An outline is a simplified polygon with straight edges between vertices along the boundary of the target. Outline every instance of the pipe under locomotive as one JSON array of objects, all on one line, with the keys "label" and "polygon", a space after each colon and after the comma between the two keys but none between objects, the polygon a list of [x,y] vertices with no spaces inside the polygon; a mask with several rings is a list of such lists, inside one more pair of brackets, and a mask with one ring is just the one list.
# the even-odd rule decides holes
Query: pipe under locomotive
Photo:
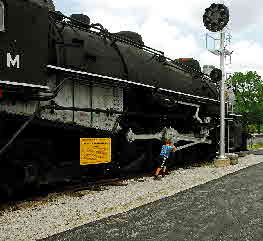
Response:
[{"label": "pipe under locomotive", "polygon": [[[162,138],[169,135],[180,148],[171,158],[170,165],[187,160],[211,158],[215,155],[218,143],[219,107],[219,96],[216,84],[209,77],[202,73],[198,61],[191,59],[182,59],[172,60],[164,56],[164,53],[145,46],[140,35],[127,31],[111,34],[101,24],[90,24],[89,17],[82,15],[73,15],[69,18],[54,10],[53,1],[35,0],[23,1],[9,0],[0,2],[2,24],[0,34],[0,47],[2,51],[2,69],[0,73],[0,134],[0,158],[1,162],[0,175],[0,188],[9,194],[27,185],[32,185],[97,176],[118,175],[134,172],[148,171],[153,169],[158,156]],[[111,163],[80,166],[80,138],[111,138]],[[232,149],[236,150],[241,146],[233,141]],[[235,120],[232,124],[233,129],[239,125]]]}]

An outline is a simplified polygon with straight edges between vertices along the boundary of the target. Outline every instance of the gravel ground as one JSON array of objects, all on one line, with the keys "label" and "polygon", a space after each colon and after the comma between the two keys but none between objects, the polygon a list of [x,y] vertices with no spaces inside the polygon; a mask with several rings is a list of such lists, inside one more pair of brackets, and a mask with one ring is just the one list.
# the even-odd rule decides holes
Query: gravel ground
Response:
[{"label": "gravel ground", "polygon": [[35,240],[47,237],[56,233],[62,232],[99,219],[115,214],[127,211],[134,208],[174,194],[179,192],[221,177],[228,174],[258,163],[263,162],[263,155],[248,155],[239,159],[239,164],[223,168],[205,167],[197,167],[189,169],[180,169],[172,171],[170,175],[156,182],[152,177],[146,177],[138,180],[130,179],[127,186],[103,186],[101,191],[82,191],[72,194],[51,194],[46,200],[36,201],[28,201],[24,207],[16,210],[11,209],[0,212],[0,240],[6,241],[27,240]]}]

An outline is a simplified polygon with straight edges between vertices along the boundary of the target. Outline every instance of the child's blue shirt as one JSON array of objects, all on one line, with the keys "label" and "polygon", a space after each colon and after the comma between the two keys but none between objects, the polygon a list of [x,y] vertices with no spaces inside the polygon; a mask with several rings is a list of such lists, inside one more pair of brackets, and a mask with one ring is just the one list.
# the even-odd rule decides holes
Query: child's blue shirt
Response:
[{"label": "child's blue shirt", "polygon": [[168,158],[168,157],[170,153],[173,148],[173,146],[169,145],[163,145],[161,151],[160,156],[163,157]]}]

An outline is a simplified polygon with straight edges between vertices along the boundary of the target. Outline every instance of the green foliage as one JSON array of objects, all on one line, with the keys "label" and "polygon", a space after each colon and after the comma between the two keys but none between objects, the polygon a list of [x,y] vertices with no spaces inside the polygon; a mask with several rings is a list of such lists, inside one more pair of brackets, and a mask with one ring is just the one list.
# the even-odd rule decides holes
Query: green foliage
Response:
[{"label": "green foliage", "polygon": [[233,76],[227,80],[227,84],[233,87],[236,99],[234,107],[235,111],[243,115],[242,122],[247,129],[249,124],[258,124],[260,129],[260,123],[263,123],[263,81],[259,75],[255,72],[249,71],[250,72],[243,73],[239,72],[235,72]]},{"label": "green foliage", "polygon": [[248,150],[252,150],[259,149],[263,148],[263,143],[258,143],[260,144],[255,144],[251,146],[248,147]]},{"label": "green foliage", "polygon": [[255,124],[251,124],[247,126],[247,131],[250,133],[256,133],[257,129],[256,125]]}]

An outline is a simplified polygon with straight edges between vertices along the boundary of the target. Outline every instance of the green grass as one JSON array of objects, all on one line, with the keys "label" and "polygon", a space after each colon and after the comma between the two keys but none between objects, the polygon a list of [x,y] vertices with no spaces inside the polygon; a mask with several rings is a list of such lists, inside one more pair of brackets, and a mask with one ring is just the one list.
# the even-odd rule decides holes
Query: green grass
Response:
[{"label": "green grass", "polygon": [[248,150],[252,150],[260,148],[263,148],[263,143],[257,143],[259,144],[255,144],[251,146],[248,146]]}]

